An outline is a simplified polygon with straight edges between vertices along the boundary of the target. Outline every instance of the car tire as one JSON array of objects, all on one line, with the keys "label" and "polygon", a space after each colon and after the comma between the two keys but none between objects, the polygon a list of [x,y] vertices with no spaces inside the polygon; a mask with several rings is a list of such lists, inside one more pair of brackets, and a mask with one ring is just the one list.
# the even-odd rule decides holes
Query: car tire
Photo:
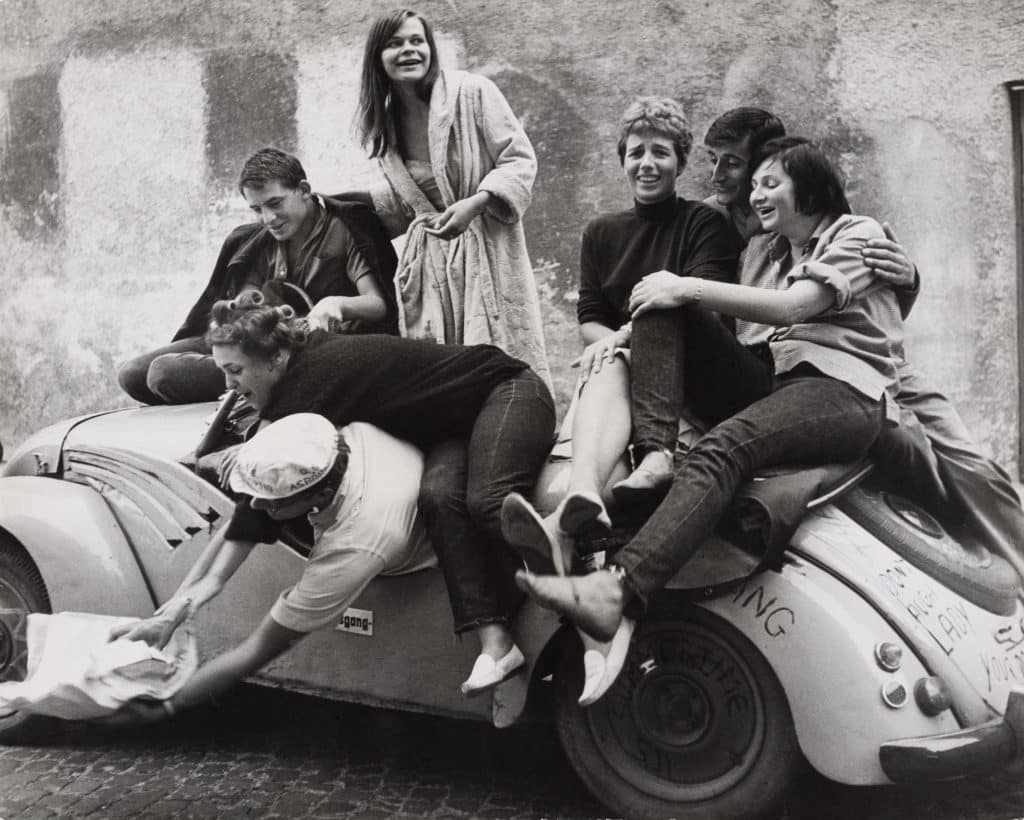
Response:
[{"label": "car tire", "polygon": [[937,520],[913,502],[892,493],[861,486],[839,499],[837,506],[864,529],[914,566],[977,606],[999,615],[1009,615],[1015,611],[1021,590],[1020,581],[1015,570],[1006,560],[977,544],[969,548],[951,537]]},{"label": "car tire", "polygon": [[794,782],[807,767],[799,748],[787,699],[770,665],[748,639],[723,619],[696,607],[686,607],[681,615],[648,615],[637,630],[621,675],[601,700],[587,709],[576,703],[582,684],[582,665],[577,652],[561,653],[556,700],[556,719],[559,736],[568,760],[590,791],[615,814],[632,818],[676,818],[680,820],[777,817]]},{"label": "car tire", "polygon": [[[21,547],[8,538],[0,535],[0,681],[23,679],[25,663],[25,628],[27,615],[31,613],[50,613],[51,607],[45,585],[37,567]],[[0,743],[11,743],[26,739],[45,723],[44,719],[22,712],[0,713]]]}]

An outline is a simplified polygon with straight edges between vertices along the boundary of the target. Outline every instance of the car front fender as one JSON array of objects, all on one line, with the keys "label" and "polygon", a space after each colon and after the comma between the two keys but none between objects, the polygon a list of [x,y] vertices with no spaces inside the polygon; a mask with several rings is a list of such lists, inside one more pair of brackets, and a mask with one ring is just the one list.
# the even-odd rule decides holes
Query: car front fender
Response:
[{"label": "car front fender", "polygon": [[26,550],[40,571],[54,611],[72,610],[117,615],[146,616],[152,613],[155,604],[131,548],[115,518],[100,495],[89,487],[52,478],[27,476],[0,477],[0,527]]}]

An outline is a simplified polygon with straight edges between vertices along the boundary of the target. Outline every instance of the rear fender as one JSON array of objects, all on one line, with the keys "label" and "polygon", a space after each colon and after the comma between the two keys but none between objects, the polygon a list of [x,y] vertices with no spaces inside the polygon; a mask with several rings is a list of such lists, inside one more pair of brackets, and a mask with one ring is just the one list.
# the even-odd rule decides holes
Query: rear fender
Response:
[{"label": "rear fender", "polygon": [[54,611],[75,610],[117,615],[145,616],[151,614],[154,604],[144,578],[120,527],[103,499],[90,487],[45,477],[11,476],[0,479],[0,527],[26,550],[41,573]]},{"label": "rear fender", "polygon": [[[700,605],[725,619],[748,638],[764,655],[786,692],[800,746],[806,758],[822,775],[841,783],[860,785],[890,783],[879,763],[879,746],[888,739],[935,734],[961,728],[949,710],[930,718],[919,709],[911,693],[916,681],[930,674],[912,650],[873,608],[827,572],[791,554],[781,572],[763,572],[728,594]],[[874,648],[880,641],[892,641],[903,647],[903,666],[896,674],[882,670],[874,658]],[[901,682],[909,695],[903,708],[887,707],[881,697],[882,685],[894,680]]]},{"label": "rear fender", "polygon": [[[964,727],[976,726],[1003,712],[1013,687],[1024,684],[1024,604],[1014,600],[1012,612],[1001,615],[977,606],[885,545],[837,508],[825,508],[804,520],[793,539],[793,549],[844,582],[909,640],[932,673],[945,678],[953,696],[953,708]],[[1005,589],[995,597],[1005,600]]]}]

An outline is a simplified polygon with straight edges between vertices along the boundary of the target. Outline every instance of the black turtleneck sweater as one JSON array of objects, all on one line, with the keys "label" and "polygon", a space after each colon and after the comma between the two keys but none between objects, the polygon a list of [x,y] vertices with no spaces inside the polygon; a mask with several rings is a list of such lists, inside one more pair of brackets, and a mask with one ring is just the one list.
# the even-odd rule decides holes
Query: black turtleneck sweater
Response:
[{"label": "black turtleneck sweater", "polygon": [[589,223],[583,233],[580,267],[580,284],[577,314],[579,323],[598,322],[616,330],[629,320],[628,301],[633,287],[645,275],[664,269],[678,274],[731,282],[736,282],[738,248],[730,226],[721,214],[703,203],[673,197],[654,204],[635,203],[632,210],[599,216]]}]

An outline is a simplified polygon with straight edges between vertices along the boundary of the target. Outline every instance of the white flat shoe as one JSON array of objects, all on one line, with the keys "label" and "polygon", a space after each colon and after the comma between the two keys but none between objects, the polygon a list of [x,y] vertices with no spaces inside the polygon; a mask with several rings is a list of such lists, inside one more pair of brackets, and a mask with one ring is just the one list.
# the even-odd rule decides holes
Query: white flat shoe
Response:
[{"label": "white flat shoe", "polygon": [[[601,686],[604,677],[606,666],[605,652],[596,647],[585,649],[583,656],[584,672],[584,685],[578,701],[582,706],[588,706],[596,700],[595,694]],[[610,647],[610,643],[598,643],[580,631],[580,635],[584,642],[585,647],[589,643],[596,644],[601,647]]]},{"label": "white flat shoe", "polygon": [[552,567],[557,575],[565,576],[572,563],[572,542],[552,524],[548,523],[522,495],[512,492],[504,499],[501,511],[502,534],[509,546],[519,553],[528,567],[546,572]]},{"label": "white flat shoe", "polygon": [[513,645],[509,652],[497,661],[489,655],[482,653],[478,656],[469,677],[462,683],[460,688],[462,693],[467,696],[477,695],[494,687],[508,678],[524,665],[525,659],[522,653],[517,646]]},{"label": "white flat shoe", "polygon": [[583,690],[578,701],[583,706],[589,706],[601,698],[614,683],[621,671],[625,661],[636,624],[634,620],[623,616],[615,634],[611,641],[602,643],[580,633],[587,648],[584,654],[584,664],[585,678]]}]

